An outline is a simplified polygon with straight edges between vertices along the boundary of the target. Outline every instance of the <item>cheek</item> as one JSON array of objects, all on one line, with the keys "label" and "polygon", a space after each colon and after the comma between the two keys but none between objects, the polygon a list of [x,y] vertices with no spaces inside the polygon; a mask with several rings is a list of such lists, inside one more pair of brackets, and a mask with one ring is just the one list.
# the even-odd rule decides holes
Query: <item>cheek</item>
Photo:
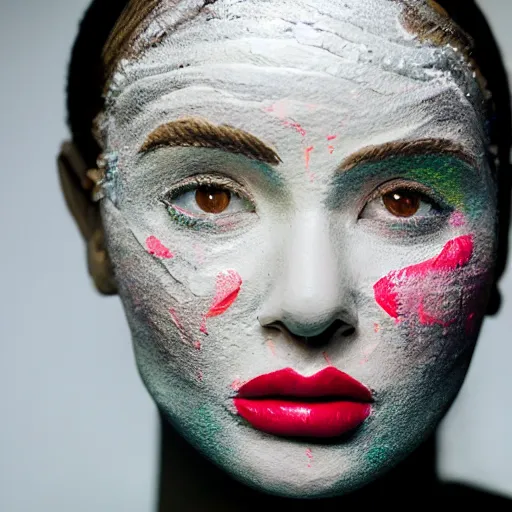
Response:
[{"label": "cheek", "polygon": [[440,326],[445,329],[454,328],[467,335],[472,334],[475,328],[475,323],[483,316],[482,297],[487,282],[485,270],[478,268],[479,264],[474,257],[474,244],[472,235],[464,235],[448,242],[438,256],[421,263],[390,272],[374,284],[374,296],[379,307],[398,323],[405,323],[409,326]]}]

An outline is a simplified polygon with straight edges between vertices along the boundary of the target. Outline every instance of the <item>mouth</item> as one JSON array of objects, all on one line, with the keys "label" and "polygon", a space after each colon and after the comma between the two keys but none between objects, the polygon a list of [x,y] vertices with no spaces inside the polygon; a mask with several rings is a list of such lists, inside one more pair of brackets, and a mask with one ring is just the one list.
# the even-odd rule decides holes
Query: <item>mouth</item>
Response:
[{"label": "mouth", "polygon": [[238,414],[252,425],[256,429],[276,436],[329,438],[341,436],[362,424],[370,414],[371,410],[372,393],[368,388],[353,378],[333,367],[328,367],[309,377],[304,377],[291,368],[287,368],[259,376],[247,382],[240,387],[234,401]]}]

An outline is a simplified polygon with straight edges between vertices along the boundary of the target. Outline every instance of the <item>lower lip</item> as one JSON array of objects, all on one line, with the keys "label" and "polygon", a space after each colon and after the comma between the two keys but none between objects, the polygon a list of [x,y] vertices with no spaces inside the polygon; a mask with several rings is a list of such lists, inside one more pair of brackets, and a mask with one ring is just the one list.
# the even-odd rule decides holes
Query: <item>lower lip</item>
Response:
[{"label": "lower lip", "polygon": [[367,403],[344,401],[335,401],[323,403],[314,403],[275,399],[255,399],[235,398],[234,403],[239,415],[249,422],[254,428],[274,435],[290,437],[310,437],[327,438],[340,436],[354,429],[364,422],[371,412],[371,406]]}]

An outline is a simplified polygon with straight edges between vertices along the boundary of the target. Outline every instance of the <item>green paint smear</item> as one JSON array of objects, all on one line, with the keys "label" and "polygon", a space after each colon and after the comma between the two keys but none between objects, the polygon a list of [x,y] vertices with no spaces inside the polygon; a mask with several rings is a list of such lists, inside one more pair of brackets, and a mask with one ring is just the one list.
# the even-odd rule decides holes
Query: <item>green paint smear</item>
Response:
[{"label": "green paint smear", "polygon": [[366,455],[367,461],[374,465],[382,466],[386,464],[392,453],[392,451],[390,447],[384,444],[374,446],[370,449]]},{"label": "green paint smear", "polygon": [[217,423],[212,412],[206,405],[202,405],[197,411],[197,419],[199,424],[202,431],[208,433],[209,437],[214,436],[223,429],[218,422]]},{"label": "green paint smear", "polygon": [[272,186],[282,186],[284,183],[282,176],[269,164],[253,160],[251,162],[251,167],[257,172],[263,174]]},{"label": "green paint smear", "polygon": [[198,431],[201,439],[200,443],[202,448],[208,455],[214,461],[228,460],[233,453],[233,447],[226,444],[222,434],[223,430],[221,423],[217,420],[215,415],[211,408],[207,405],[203,405],[192,412],[191,423],[191,427]]},{"label": "green paint smear", "polygon": [[398,156],[391,157],[377,162],[363,163],[347,171],[337,174],[333,181],[333,191],[327,200],[327,206],[331,208],[337,208],[347,199],[347,195],[354,193],[360,193],[367,182],[379,180],[380,184],[393,179],[401,179],[415,181],[426,186],[432,190],[434,200],[447,209],[460,210],[473,219],[477,218],[488,205],[488,188],[478,170],[467,163],[452,155],[431,154],[402,157]]}]

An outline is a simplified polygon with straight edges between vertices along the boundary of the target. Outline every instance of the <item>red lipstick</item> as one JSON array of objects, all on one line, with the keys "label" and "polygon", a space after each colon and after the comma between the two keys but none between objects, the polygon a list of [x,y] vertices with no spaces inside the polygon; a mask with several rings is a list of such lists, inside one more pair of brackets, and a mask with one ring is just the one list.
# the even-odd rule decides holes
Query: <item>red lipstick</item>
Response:
[{"label": "red lipstick", "polygon": [[371,391],[355,379],[333,367],[328,367],[309,377],[304,377],[291,368],[287,368],[274,372],[258,376],[241,386],[234,400],[234,404],[239,414],[255,428],[274,435],[290,437],[337,437],[359,426],[370,415],[372,396]]}]

